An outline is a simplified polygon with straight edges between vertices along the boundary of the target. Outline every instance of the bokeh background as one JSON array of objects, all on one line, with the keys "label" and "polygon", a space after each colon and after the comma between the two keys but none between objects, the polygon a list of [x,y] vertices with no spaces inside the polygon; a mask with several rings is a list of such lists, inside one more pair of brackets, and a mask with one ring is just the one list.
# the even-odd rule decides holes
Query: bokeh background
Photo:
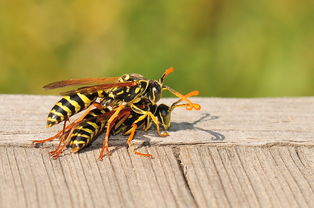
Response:
[{"label": "bokeh background", "polygon": [[47,83],[62,79],[77,78],[119,76],[125,73],[139,73],[149,78],[158,79],[167,67],[173,66],[177,70],[166,78],[166,83],[183,93],[198,89],[202,96],[238,97],[299,96],[314,96],[314,0],[262,0],[258,1],[242,0],[163,0],[156,1],[138,0],[127,1],[117,0],[108,1],[102,0],[85,1],[81,0],[2,0],[0,3],[0,93],[41,94],[56,94],[56,91],[43,91],[42,86]]}]

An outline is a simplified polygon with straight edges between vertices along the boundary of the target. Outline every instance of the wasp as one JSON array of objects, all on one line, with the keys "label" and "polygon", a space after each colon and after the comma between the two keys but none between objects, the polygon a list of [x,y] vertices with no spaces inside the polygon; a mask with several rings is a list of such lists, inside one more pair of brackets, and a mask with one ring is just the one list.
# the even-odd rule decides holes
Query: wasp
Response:
[{"label": "wasp", "polygon": [[67,120],[73,115],[83,110],[87,109],[77,122],[79,122],[95,107],[100,109],[104,107],[111,107],[114,113],[110,117],[107,122],[107,128],[100,158],[104,156],[104,150],[109,156],[110,152],[108,146],[109,135],[112,123],[123,109],[127,107],[136,112],[142,114],[144,117],[149,116],[156,125],[158,134],[161,136],[167,136],[167,134],[160,132],[158,119],[154,116],[152,112],[138,108],[136,104],[143,101],[155,105],[160,99],[163,90],[167,90],[188,103],[186,109],[190,110],[194,109],[199,110],[200,106],[193,105],[191,101],[181,94],[168,86],[163,84],[165,77],[173,71],[173,68],[169,68],[164,73],[159,80],[149,80],[138,74],[126,74],[120,77],[82,79],[66,80],[51,83],[43,87],[46,89],[53,89],[67,86],[80,85],[89,85],[84,87],[62,93],[65,95],[60,101],[55,104],[48,115],[47,124],[48,127],[64,121],[64,127]]},{"label": "wasp", "polygon": [[[170,126],[171,116],[171,112],[178,107],[186,107],[190,104],[177,104],[184,99],[198,94],[198,91],[193,91],[186,95],[182,98],[175,102],[170,106],[163,104],[153,104],[145,100],[143,100],[136,104],[136,108],[142,111],[133,111],[130,107],[124,108],[114,120],[111,127],[105,126],[111,116],[116,112],[107,108],[99,109],[95,108],[87,113],[81,121],[74,121],[53,137],[43,140],[33,141],[39,143],[49,141],[61,136],[66,136],[66,139],[60,140],[59,144],[55,151],[50,152],[53,156],[53,158],[57,158],[62,152],[66,146],[70,146],[73,152],[77,152],[88,146],[92,143],[102,130],[110,128],[109,131],[111,135],[116,135],[120,133],[124,135],[130,135],[127,141],[128,146],[135,154],[147,157],[152,157],[152,155],[141,153],[132,148],[131,142],[137,129],[142,129],[146,131],[151,128],[153,123],[150,117],[142,113],[144,111],[148,111],[154,115],[166,132]],[[199,104],[191,103],[195,108],[199,108]],[[99,159],[100,161],[104,155],[99,155]]]},{"label": "wasp", "polygon": [[[110,105],[127,103],[128,105],[139,102],[144,97],[154,104],[160,100],[162,90],[167,89],[179,97],[183,97],[182,95],[169,87],[163,85],[164,79],[167,75],[173,71],[173,68],[169,68],[165,72],[159,80],[160,81],[145,79],[141,74],[125,74],[120,77],[100,78],[76,79],[54,82],[44,86],[45,89],[53,89],[67,86],[78,85],[82,85],[103,82],[110,82],[106,84],[101,84],[83,87],[78,89],[62,93],[66,95],[54,105],[49,114],[47,120],[47,126],[50,127],[63,121],[69,118],[73,115],[87,108],[96,101],[97,98],[103,98],[103,104]],[[187,99],[186,101],[190,103]]]}]

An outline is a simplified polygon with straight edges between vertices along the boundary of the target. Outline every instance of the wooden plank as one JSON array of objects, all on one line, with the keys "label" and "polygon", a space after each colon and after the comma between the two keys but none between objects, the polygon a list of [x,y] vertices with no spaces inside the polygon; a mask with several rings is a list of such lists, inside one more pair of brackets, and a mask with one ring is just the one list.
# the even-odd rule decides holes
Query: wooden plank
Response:
[{"label": "wooden plank", "polygon": [[[140,144],[148,140],[151,146],[140,148],[140,151],[153,154],[155,159],[147,159],[132,154],[125,148],[126,136],[112,136],[110,142],[113,155],[101,161],[96,161],[103,138],[100,138],[90,147],[78,154],[72,154],[68,149],[59,160],[52,160],[48,153],[52,148],[34,148],[30,141],[36,138],[46,138],[56,133],[61,128],[61,124],[49,129],[44,128],[45,120],[49,110],[60,97],[51,96],[0,95],[0,185],[0,207],[58,207],[62,206],[73,207],[225,207],[314,207],[314,118],[314,97],[300,98],[227,99],[215,98],[192,98],[193,102],[201,103],[202,111],[188,111],[181,109],[173,112],[169,138],[157,137],[154,130],[146,132],[137,131],[135,143]],[[170,103],[176,99],[164,99],[163,102]],[[56,143],[44,145],[50,147]]]},{"label": "wooden plank", "polygon": [[155,160],[147,159],[130,154],[125,147],[119,149],[110,157],[104,158],[104,161],[97,161],[98,150],[87,151],[80,154],[70,154],[55,160],[50,159],[47,153],[47,149],[36,149],[16,147],[0,147],[0,184],[2,184],[0,191],[0,207],[80,207],[191,207],[196,207],[195,202],[186,184],[176,159],[170,147],[161,147],[141,148],[141,150],[150,152],[157,156]]},{"label": "wooden plank", "polygon": [[[148,141],[152,144],[164,145],[177,144],[184,144],[243,145],[260,145],[287,144],[310,145],[314,145],[314,121],[313,117],[314,109],[314,97],[307,97],[305,98],[274,98],[252,99],[234,99],[212,98],[192,98],[193,102],[201,103],[202,107],[202,111],[187,111],[184,109],[177,109],[173,112],[172,119],[172,126],[169,131],[170,137],[162,138],[156,135],[155,131],[143,132],[139,131],[135,139],[135,143],[140,143],[144,141]],[[11,95],[0,95],[0,144],[26,146],[30,146],[33,139],[43,139],[51,136],[61,129],[63,125],[58,125],[51,128],[45,128],[46,118],[50,109],[59,97],[53,96]],[[118,145],[125,144],[125,137],[121,136],[111,137],[111,144]],[[176,99],[165,99],[161,101],[169,104]],[[102,137],[94,144],[99,147]]]},{"label": "wooden plank", "polygon": [[2,186],[0,190],[0,207],[58,207],[62,206],[71,207],[219,207],[314,207],[314,167],[308,163],[312,160],[314,147],[295,147],[275,146],[270,148],[237,146],[233,147],[215,147],[207,145],[183,145],[172,147],[148,147],[139,149],[154,155],[156,159],[147,159],[131,154],[123,147],[119,148],[111,157],[107,157],[101,162],[96,160],[99,150],[93,149],[77,154],[68,154],[56,160],[49,159],[46,149],[37,149],[18,147],[0,147],[0,182]]},{"label": "wooden plank", "polygon": [[232,147],[215,147],[207,146],[187,146],[181,147],[180,158],[191,191],[197,203],[201,207],[303,207],[314,207],[314,202],[313,181],[314,183],[313,166],[309,167],[303,160],[309,160],[308,152],[313,156],[314,147],[272,147],[268,148],[262,147],[246,147],[242,146]]}]

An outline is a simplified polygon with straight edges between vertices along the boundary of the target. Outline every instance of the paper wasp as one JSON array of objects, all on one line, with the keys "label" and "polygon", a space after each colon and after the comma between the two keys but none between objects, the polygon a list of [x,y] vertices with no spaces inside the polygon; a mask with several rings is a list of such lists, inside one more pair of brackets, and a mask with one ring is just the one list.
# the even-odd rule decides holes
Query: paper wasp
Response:
[{"label": "paper wasp", "polygon": [[[50,152],[56,159],[62,152],[66,146],[70,146],[73,152],[77,152],[90,145],[101,131],[110,127],[106,127],[107,120],[116,112],[107,108],[101,109],[95,108],[87,113],[82,120],[74,121],[57,134],[54,136],[45,140],[34,141],[34,142],[41,143],[52,140],[59,137],[65,137],[60,140],[59,144],[55,151]],[[132,147],[131,142],[137,129],[142,129],[146,131],[151,128],[153,123],[157,124],[153,121],[151,117],[141,111],[133,111],[129,106],[120,111],[119,115],[115,118],[109,131],[112,135],[116,135],[120,133],[124,135],[130,135],[127,141],[128,145],[135,154],[147,157],[152,157],[152,155],[138,152]],[[170,106],[163,104],[156,105],[158,104],[147,103],[147,100],[143,100],[136,104],[136,108],[152,113],[164,130],[167,131],[170,126],[171,114],[176,107],[186,107],[190,104],[177,104],[184,99],[181,98]],[[193,91],[183,97],[187,98],[198,94],[198,91]],[[199,104],[191,103],[195,108],[199,108]],[[100,155],[99,157],[100,161],[104,155]]]},{"label": "paper wasp", "polygon": [[158,119],[149,111],[137,107],[138,102],[145,102],[154,105],[159,101],[163,90],[167,90],[187,102],[186,109],[190,110],[194,109],[199,110],[200,106],[194,104],[184,96],[171,88],[163,84],[165,78],[169,73],[173,72],[173,68],[168,68],[158,81],[145,79],[142,75],[136,74],[126,74],[120,77],[89,79],[84,79],[68,80],[56,82],[43,86],[47,89],[53,89],[67,86],[80,85],[97,84],[83,87],[63,93],[65,96],[58,102],[57,102],[48,115],[47,126],[49,127],[62,121],[64,121],[64,128],[69,117],[85,109],[88,109],[77,122],[79,122],[95,107],[102,109],[105,107],[110,107],[113,113],[106,123],[107,127],[106,134],[104,141],[103,147],[100,154],[100,158],[102,158],[105,150],[109,154],[108,142],[110,130],[113,122],[119,115],[121,110],[127,107],[133,111],[143,115],[144,117],[149,116],[156,125],[158,134],[161,136],[168,136],[160,132]]},{"label": "paper wasp", "polygon": [[[53,106],[48,116],[47,122],[47,126],[50,127],[63,121],[68,119],[73,115],[88,108],[91,104],[95,103],[97,98],[102,98],[102,104],[109,106],[117,106],[126,104],[131,105],[138,102],[143,98],[147,99],[154,104],[158,102],[161,96],[162,90],[168,90],[180,98],[182,98],[182,95],[169,87],[164,85],[163,83],[166,76],[173,71],[173,68],[168,68],[162,76],[159,81],[145,79],[142,75],[136,74],[126,74],[120,77],[100,78],[77,79],[54,82],[44,86],[45,89],[53,89],[67,86],[93,84],[99,83],[110,82],[105,84],[100,84],[83,87],[63,93],[65,96]],[[184,101],[191,103],[188,99]]]}]

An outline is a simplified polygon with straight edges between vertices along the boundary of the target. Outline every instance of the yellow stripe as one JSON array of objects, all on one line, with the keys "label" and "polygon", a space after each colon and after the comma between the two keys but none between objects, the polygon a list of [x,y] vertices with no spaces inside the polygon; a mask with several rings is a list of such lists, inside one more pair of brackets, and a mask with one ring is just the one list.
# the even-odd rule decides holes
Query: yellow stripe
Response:
[{"label": "yellow stripe", "polygon": [[70,143],[72,144],[85,144],[87,142],[75,140]]},{"label": "yellow stripe", "polygon": [[50,117],[48,117],[47,120],[53,122],[59,122],[57,120]]},{"label": "yellow stripe", "polygon": [[75,112],[79,112],[81,110],[81,106],[78,104],[79,103],[74,100],[72,100],[71,101],[70,96],[65,96],[64,99],[66,99],[69,103],[75,107]]},{"label": "yellow stripe", "polygon": [[108,96],[111,98],[114,98],[114,95],[111,91]]},{"label": "yellow stripe", "polygon": [[91,134],[93,134],[95,132],[87,128],[80,128],[80,129],[85,131]]},{"label": "yellow stripe", "polygon": [[58,112],[54,109],[50,111],[51,113],[56,115],[62,118],[64,118],[64,115],[62,113]]},{"label": "yellow stripe", "polygon": [[95,128],[96,132],[97,131],[99,127],[96,123],[90,122],[86,122],[91,125]]},{"label": "yellow stripe", "polygon": [[103,97],[104,97],[102,89],[101,91],[97,91],[98,95],[98,97],[102,98]]},{"label": "yellow stripe", "polygon": [[120,95],[124,93],[125,92],[121,91],[117,93],[116,94],[116,95]]},{"label": "yellow stripe", "polygon": [[63,110],[67,112],[67,117],[70,117],[72,115],[72,111],[67,107],[68,106],[62,105],[61,101],[60,103],[57,103],[56,106],[58,106],[63,109]]},{"label": "yellow stripe", "polygon": [[[80,133],[76,134],[73,134],[72,137],[76,136],[77,137],[83,137],[89,139],[90,137],[90,136],[83,134],[78,134]],[[75,139],[74,141],[76,141]]]},{"label": "yellow stripe", "polygon": [[90,115],[93,117],[97,117],[98,115],[91,111],[87,114]]},{"label": "yellow stripe", "polygon": [[135,89],[135,93],[137,93],[141,90],[140,89],[139,87]]},{"label": "yellow stripe", "polygon": [[78,93],[77,94],[83,101],[85,105],[85,108],[89,106],[92,101],[86,96],[84,94]]}]

